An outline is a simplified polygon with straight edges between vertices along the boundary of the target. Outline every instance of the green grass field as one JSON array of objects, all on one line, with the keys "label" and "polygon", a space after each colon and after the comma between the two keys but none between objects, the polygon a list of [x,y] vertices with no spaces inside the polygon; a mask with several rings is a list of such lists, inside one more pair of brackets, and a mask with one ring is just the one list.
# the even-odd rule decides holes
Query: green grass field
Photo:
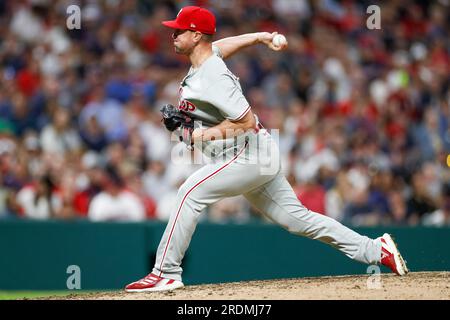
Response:
[{"label": "green grass field", "polygon": [[72,290],[66,290],[64,291],[0,291],[0,300],[5,300],[26,299],[43,298],[53,296],[66,296],[72,294],[85,294],[90,293],[95,291]]}]

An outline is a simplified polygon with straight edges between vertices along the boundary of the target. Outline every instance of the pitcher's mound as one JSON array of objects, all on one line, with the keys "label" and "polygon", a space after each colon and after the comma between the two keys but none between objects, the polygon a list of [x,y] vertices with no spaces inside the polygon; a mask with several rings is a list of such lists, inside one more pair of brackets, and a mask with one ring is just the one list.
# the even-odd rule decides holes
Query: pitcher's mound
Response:
[{"label": "pitcher's mound", "polygon": [[[139,293],[128,293],[120,291],[95,293],[82,295],[71,295],[62,299],[82,299],[147,300],[175,299],[180,300],[205,300],[209,299],[224,300],[244,299],[257,300],[270,299],[274,300],[337,299],[439,299],[450,299],[450,272],[414,272],[402,277],[391,274],[382,274],[377,277],[373,275],[341,276],[255,281],[188,286],[171,292]],[[54,297],[54,299],[61,299],[61,297]]]}]

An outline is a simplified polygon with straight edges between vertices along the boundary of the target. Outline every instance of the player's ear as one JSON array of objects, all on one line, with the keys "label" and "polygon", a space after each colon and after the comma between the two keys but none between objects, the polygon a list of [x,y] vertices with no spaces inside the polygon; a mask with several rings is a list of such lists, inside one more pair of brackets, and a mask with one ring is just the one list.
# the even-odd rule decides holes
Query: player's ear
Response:
[{"label": "player's ear", "polygon": [[202,35],[204,35],[200,32],[196,31],[194,34],[194,38],[193,38],[196,43],[200,42],[201,38],[202,40]]}]

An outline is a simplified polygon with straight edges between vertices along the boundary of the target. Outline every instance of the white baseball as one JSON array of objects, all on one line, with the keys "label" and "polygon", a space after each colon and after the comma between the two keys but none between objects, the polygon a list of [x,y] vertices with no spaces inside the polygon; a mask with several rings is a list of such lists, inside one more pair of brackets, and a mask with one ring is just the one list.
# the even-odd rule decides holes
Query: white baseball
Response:
[{"label": "white baseball", "polygon": [[287,41],[285,36],[281,34],[278,34],[273,37],[272,42],[275,47],[280,47],[287,44]]}]

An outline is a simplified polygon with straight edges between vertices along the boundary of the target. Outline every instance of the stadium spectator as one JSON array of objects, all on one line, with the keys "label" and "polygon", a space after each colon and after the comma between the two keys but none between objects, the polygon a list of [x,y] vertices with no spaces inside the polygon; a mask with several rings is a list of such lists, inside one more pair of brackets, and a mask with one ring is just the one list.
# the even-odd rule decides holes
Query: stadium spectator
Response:
[{"label": "stadium spectator", "polygon": [[80,138],[75,129],[70,126],[70,119],[71,117],[68,110],[61,108],[57,108],[54,113],[52,122],[43,128],[40,138],[40,144],[44,152],[54,154],[64,154],[67,152],[71,152],[76,153],[80,151],[81,147],[81,143]]},{"label": "stadium spectator", "polygon": [[17,193],[17,202],[20,207],[20,213],[25,217],[33,219],[40,219],[40,220],[52,218],[57,218],[61,216],[63,207],[63,200],[61,195],[52,181],[50,176],[46,175],[41,177],[32,184],[24,187]]},{"label": "stadium spectator", "polygon": [[447,183],[443,188],[443,196],[440,202],[441,202],[439,209],[429,214],[425,215],[422,219],[422,224],[429,226],[450,226],[450,184]]},{"label": "stadium spectator", "polygon": [[80,122],[80,128],[85,129],[93,117],[95,121],[105,133],[106,138],[109,143],[116,142],[123,142],[127,137],[128,131],[124,121],[124,111],[123,106],[118,100],[106,97],[103,86],[97,86],[93,91],[90,102],[84,106],[79,118]]},{"label": "stadium spectator", "polygon": [[112,167],[108,167],[104,172],[102,184],[102,191],[94,196],[89,206],[88,218],[92,221],[98,222],[103,221],[141,221],[145,219],[146,215],[145,207],[139,197],[135,194],[125,189],[124,182],[118,174]]},{"label": "stadium spectator", "polygon": [[349,197],[348,189],[350,190],[349,180],[345,171],[342,171],[337,174],[335,183],[333,187],[326,192],[325,199],[325,214],[338,221],[343,221],[344,217],[344,209]]},{"label": "stadium spectator", "polygon": [[407,201],[408,207],[408,213],[409,219],[411,224],[418,224],[425,214],[429,214],[436,210],[436,205],[434,200],[427,190],[427,187],[424,183],[424,176],[422,171],[419,170],[413,174],[411,183],[412,185],[412,193]]},{"label": "stadium spectator", "polygon": [[407,205],[405,200],[400,190],[393,190],[388,194],[389,208],[390,218],[384,221],[385,224],[398,225],[402,226],[408,224],[408,216]]},{"label": "stadium spectator", "polygon": [[313,180],[310,180],[300,185],[296,186],[294,190],[298,198],[306,208],[315,212],[326,213],[325,204],[326,192],[323,186]]}]

